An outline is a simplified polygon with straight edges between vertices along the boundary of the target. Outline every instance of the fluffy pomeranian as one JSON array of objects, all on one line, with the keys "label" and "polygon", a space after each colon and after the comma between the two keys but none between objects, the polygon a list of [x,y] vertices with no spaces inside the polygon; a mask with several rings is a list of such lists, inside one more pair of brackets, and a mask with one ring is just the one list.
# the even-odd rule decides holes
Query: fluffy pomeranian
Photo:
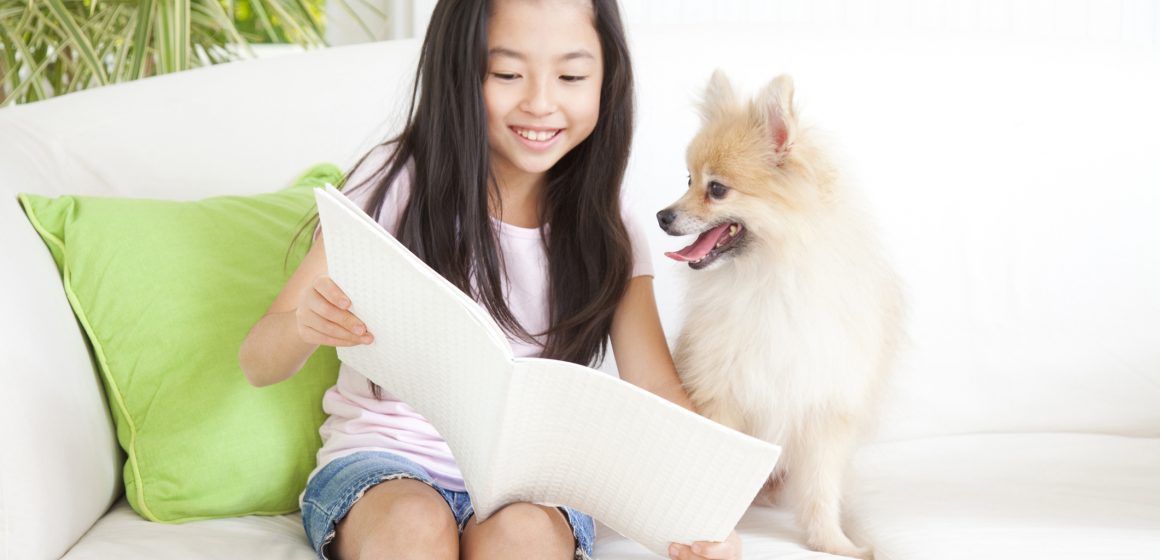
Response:
[{"label": "fluffy pomeranian", "polygon": [[845,182],[815,130],[800,126],[794,104],[792,79],[784,74],[774,79],[752,100],[739,100],[727,78],[717,71],[710,80],[700,110],[704,124],[687,149],[689,185],[683,196],[656,215],[661,228],[671,236],[699,235],[692,245],[666,255],[690,266],[684,325],[673,352],[678,371],[693,402],[704,415],[727,426],[784,447],[782,458],[765,488],[764,497],[791,506],[812,550],[870,559],[871,548],[854,544],[841,528],[841,507],[844,472],[859,440],[876,415],[876,402],[890,373],[903,332],[903,303],[898,279],[882,254],[873,228],[851,186]]}]

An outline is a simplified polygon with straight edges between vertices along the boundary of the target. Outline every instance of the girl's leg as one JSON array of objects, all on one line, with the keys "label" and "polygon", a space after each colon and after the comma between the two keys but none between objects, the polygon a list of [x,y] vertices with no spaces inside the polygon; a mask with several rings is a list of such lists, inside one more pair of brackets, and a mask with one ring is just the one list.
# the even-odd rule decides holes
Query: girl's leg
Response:
[{"label": "girl's leg", "polygon": [[405,558],[421,558],[457,560],[459,552],[458,528],[450,507],[441,495],[429,485],[414,479],[401,478],[383,482],[371,487],[353,506],[345,518],[337,524],[335,539],[330,543],[328,556],[337,560],[355,560]]},{"label": "girl's leg", "polygon": [[493,514],[484,523],[477,523],[474,514],[465,525],[461,540],[464,560],[477,560],[501,558],[526,558],[567,560],[573,558],[576,546],[573,532],[565,515],[557,508],[525,503],[517,503],[506,506]]}]

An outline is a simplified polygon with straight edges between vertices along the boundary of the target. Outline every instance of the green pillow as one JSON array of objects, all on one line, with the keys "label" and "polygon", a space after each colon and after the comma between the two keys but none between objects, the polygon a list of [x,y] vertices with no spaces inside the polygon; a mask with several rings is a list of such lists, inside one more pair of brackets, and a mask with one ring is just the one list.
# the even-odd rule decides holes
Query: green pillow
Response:
[{"label": "green pillow", "polygon": [[321,408],[322,395],[335,381],[339,364],[334,348],[322,347],[293,378],[262,389],[247,384],[237,358],[244,337],[269,306],[309,248],[311,230],[307,230],[288,258],[290,242],[314,207],[313,188],[328,182],[337,184],[343,172],[332,164],[313,166],[290,187],[274,193],[251,196],[224,196],[189,202],[78,196],[51,198],[21,193],[19,201],[56,261],[68,299],[89,340],[107,394],[120,445],[128,453],[123,473],[128,501],[141,516],[152,521],[179,522],[253,514],[272,515],[294,512],[320,443],[318,429],[325,416]]}]

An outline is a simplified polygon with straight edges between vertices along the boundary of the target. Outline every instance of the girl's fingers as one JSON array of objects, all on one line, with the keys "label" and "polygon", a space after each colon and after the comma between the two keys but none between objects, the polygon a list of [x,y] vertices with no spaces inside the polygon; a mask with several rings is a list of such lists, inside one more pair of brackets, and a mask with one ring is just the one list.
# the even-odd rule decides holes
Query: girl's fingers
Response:
[{"label": "girl's fingers", "polygon": [[318,344],[337,347],[347,347],[356,345],[358,343],[340,339],[327,335],[308,326],[303,327],[309,334],[303,338],[308,340],[311,344]]},{"label": "girl's fingers", "polygon": [[339,324],[334,323],[319,315],[306,312],[298,318],[300,326],[310,329],[304,333],[303,339],[315,344],[325,344],[333,346],[339,346],[331,342],[323,342],[319,340],[307,340],[311,334],[317,333],[331,341],[341,341],[341,346],[350,346],[373,343],[373,336],[368,333],[361,335],[354,334]]},{"label": "girl's fingers", "polygon": [[678,543],[671,543],[669,549],[669,555],[671,560],[698,560],[698,558],[692,551],[690,546]]},{"label": "girl's fingers", "polygon": [[317,338],[310,335],[318,335],[329,341],[342,341],[341,346],[352,346],[360,343],[359,338],[337,325],[316,317],[309,317],[300,323],[303,328],[306,329],[304,338],[310,337],[315,339],[307,341],[318,344],[321,343],[336,346],[330,342],[323,342]]},{"label": "girl's fingers", "polygon": [[352,313],[337,307],[327,300],[323,298],[309,298],[307,305],[308,308],[323,319],[341,327],[353,336],[362,337],[369,334],[365,324]]},{"label": "girl's fingers", "polygon": [[348,309],[351,305],[351,301],[330,277],[325,275],[319,275],[314,282],[314,289],[320,293],[325,299],[335,306],[341,309]]},{"label": "girl's fingers", "polygon": [[723,542],[700,541],[694,542],[691,546],[678,543],[672,543],[669,548],[670,559],[679,560],[727,560],[740,557],[740,549],[739,544],[734,542],[733,534],[729,539]]},{"label": "girl's fingers", "polygon": [[699,557],[711,559],[728,559],[733,557],[733,547],[731,542],[721,542],[699,541],[692,544],[692,551]]}]

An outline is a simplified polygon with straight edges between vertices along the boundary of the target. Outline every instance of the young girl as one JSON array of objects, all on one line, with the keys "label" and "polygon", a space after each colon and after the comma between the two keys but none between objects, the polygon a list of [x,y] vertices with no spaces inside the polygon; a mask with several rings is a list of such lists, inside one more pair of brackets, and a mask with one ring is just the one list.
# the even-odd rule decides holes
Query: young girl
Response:
[{"label": "young girl", "polygon": [[[632,137],[632,72],[615,0],[441,0],[434,9],[420,59],[410,119],[400,136],[368,153],[345,180],[345,192],[419,257],[483,305],[506,330],[516,356],[543,356],[587,365],[601,360],[609,337],[622,378],[690,409],[691,405],[678,380],[659,322],[651,285],[651,266],[642,230],[621,217],[620,190]],[[586,558],[592,553],[594,521],[582,512],[527,503],[510,504],[478,524],[448,445],[423,417],[345,364],[336,383],[324,396],[323,407],[329,416],[320,431],[324,442],[302,498],[303,523],[319,558]],[[290,378],[319,345],[346,346],[371,343],[375,337],[349,309],[352,303],[326,274],[324,241],[320,235],[266,314],[250,331],[240,353],[241,366],[251,384],[264,386]],[[734,532],[725,542],[671,546],[673,558],[740,558],[740,541]]]}]

